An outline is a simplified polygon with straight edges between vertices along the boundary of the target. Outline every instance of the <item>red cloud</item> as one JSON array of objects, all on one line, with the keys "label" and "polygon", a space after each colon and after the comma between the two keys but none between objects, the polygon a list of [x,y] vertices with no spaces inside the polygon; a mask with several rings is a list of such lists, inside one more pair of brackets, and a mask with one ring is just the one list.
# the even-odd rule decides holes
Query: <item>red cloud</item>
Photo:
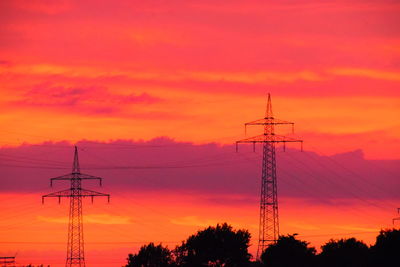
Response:
[{"label": "red cloud", "polygon": [[46,84],[36,86],[22,95],[21,100],[14,103],[16,104],[25,106],[37,106],[51,108],[79,108],[70,110],[72,111],[86,113],[113,113],[119,111],[120,105],[143,104],[153,104],[162,100],[145,93],[124,95],[111,93],[104,87],[99,87],[95,86],[89,87],[76,87],[54,86]]}]

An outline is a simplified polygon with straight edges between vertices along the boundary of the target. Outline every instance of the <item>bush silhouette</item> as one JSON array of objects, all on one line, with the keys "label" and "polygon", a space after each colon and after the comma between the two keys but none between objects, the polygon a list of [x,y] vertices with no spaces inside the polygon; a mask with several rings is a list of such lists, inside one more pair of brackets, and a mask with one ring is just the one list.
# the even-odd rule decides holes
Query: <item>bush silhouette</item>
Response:
[{"label": "bush silhouette", "polygon": [[147,245],[142,246],[137,254],[133,255],[134,254],[129,254],[127,259],[128,263],[125,267],[169,267],[174,266],[171,252],[168,248],[164,247],[160,244],[156,246],[152,242]]},{"label": "bush silhouette", "polygon": [[374,266],[395,266],[392,264],[398,262],[399,258],[400,248],[400,229],[392,229],[390,230],[381,230],[379,235],[377,236],[375,245],[371,247],[372,262]]},{"label": "bush silhouette", "polygon": [[363,267],[367,266],[368,262],[369,250],[368,246],[364,243],[353,238],[348,238],[350,239],[331,240],[321,247],[322,251],[318,257],[319,259],[319,266],[334,267]]},{"label": "bush silhouette", "polygon": [[191,236],[179,246],[177,247],[175,251],[178,266],[197,267],[209,266],[220,267],[240,267],[247,266],[251,255],[248,253],[248,249],[250,240],[250,233],[246,230],[233,230],[231,226],[225,223],[214,227],[209,227],[196,233],[197,234]]},{"label": "bush silhouette", "polygon": [[189,237],[172,251],[160,244],[156,246],[152,243],[142,246],[137,254],[129,254],[127,267],[264,267],[377,267],[396,266],[400,249],[400,229],[381,230],[374,245],[369,248],[365,243],[354,238],[331,240],[321,247],[322,251],[317,256],[315,248],[309,247],[309,243],[296,239],[297,234],[280,236],[277,242],[269,246],[261,255],[261,262],[250,262],[251,256],[248,252],[250,241],[250,233],[246,230],[234,230],[229,224],[225,223],[206,228]]},{"label": "bush silhouette", "polygon": [[261,259],[265,266],[270,267],[308,267],[314,264],[316,250],[312,247],[308,247],[308,243],[307,242],[296,239],[296,234],[292,234],[294,235],[280,236],[276,244],[273,244],[268,247],[261,256]]}]

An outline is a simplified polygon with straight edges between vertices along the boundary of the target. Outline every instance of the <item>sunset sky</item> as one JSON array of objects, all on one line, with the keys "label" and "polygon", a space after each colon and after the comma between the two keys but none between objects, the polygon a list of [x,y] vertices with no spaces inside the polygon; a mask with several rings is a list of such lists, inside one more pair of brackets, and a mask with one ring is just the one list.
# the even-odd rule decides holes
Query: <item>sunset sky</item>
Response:
[{"label": "sunset sky", "polygon": [[[98,198],[93,205],[84,201],[86,255],[88,266],[122,266],[128,253],[136,252],[141,245],[152,241],[162,242],[171,248],[199,229],[225,221],[237,228],[248,228],[253,235],[252,244],[257,242],[259,189],[261,172],[261,146],[254,152],[246,145],[235,152],[234,142],[245,137],[243,123],[264,117],[267,93],[271,93],[275,118],[296,122],[294,135],[288,127],[277,128],[278,133],[304,139],[304,153],[295,144],[285,151],[277,149],[281,234],[296,233],[317,248],[331,238],[354,236],[370,244],[381,228],[390,227],[400,204],[399,188],[400,154],[400,2],[386,0],[366,1],[132,1],[15,0],[0,2],[0,157],[1,187],[0,254],[16,254],[18,263],[49,264],[63,267],[66,252],[68,201],[49,200],[41,205],[41,195],[69,187],[61,183],[50,189],[49,178],[68,173],[72,164],[73,144],[78,144],[83,172],[104,177],[104,188],[89,182],[84,187],[112,194],[111,204]],[[251,128],[247,136],[259,134],[263,129]],[[253,245],[249,251],[254,254],[257,247]]]}]

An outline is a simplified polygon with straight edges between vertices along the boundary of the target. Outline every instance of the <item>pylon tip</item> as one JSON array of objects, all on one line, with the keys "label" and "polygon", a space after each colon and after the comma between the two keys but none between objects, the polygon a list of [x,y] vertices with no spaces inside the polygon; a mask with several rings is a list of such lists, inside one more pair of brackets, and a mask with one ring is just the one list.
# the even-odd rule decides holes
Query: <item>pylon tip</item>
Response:
[{"label": "pylon tip", "polygon": [[267,106],[265,116],[267,118],[273,117],[272,108],[271,97],[270,93],[268,93]]}]

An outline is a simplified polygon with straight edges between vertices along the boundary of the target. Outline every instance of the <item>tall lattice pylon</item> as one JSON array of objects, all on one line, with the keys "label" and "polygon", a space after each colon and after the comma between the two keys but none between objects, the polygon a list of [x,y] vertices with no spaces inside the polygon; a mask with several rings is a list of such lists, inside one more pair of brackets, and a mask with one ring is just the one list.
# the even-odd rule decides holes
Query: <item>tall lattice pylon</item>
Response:
[{"label": "tall lattice pylon", "polygon": [[70,188],[68,189],[52,193],[42,196],[42,201],[44,204],[44,198],[49,197],[57,197],[60,203],[62,197],[69,197],[70,199],[69,219],[67,252],[66,263],[65,267],[70,267],[74,266],[85,267],[84,247],[83,228],[82,201],[82,197],[91,197],[93,203],[93,198],[101,196],[108,198],[108,203],[110,200],[110,195],[94,191],[88,190],[82,188],[82,180],[98,180],[101,187],[102,183],[102,178],[81,173],[80,170],[77,147],[75,145],[74,159],[72,173],[50,179],[50,184],[52,187],[53,181],[64,180],[70,181]]},{"label": "tall lattice pylon", "polygon": [[286,142],[299,142],[302,144],[302,140],[290,138],[284,136],[276,135],[274,130],[274,126],[288,124],[292,125],[292,131],[294,126],[294,123],[276,119],[273,116],[271,98],[269,93],[265,117],[261,119],[247,123],[245,123],[245,130],[247,126],[256,125],[260,125],[264,126],[264,133],[261,135],[237,141],[236,144],[237,149],[239,143],[252,143],[255,150],[255,143],[263,143],[263,149],[262,171],[261,188],[260,209],[259,228],[259,234],[257,254],[257,259],[260,259],[261,255],[268,245],[276,242],[279,236],[278,196],[277,191],[276,161],[275,146],[276,143],[283,143],[285,149]]}]

